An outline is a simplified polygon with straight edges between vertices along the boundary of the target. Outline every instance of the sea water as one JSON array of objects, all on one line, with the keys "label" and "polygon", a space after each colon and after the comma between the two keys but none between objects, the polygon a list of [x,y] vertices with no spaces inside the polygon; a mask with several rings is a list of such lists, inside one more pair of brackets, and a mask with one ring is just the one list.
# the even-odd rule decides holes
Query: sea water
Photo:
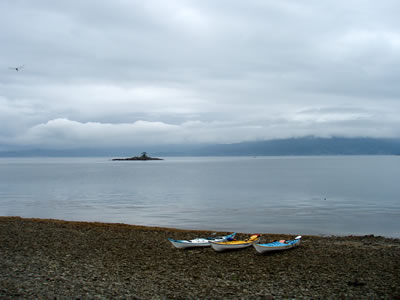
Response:
[{"label": "sea water", "polygon": [[0,215],[85,221],[115,222],[141,225],[242,232],[335,235],[360,235],[371,234],[392,237],[400,237],[400,156],[309,156],[303,157],[167,157],[161,161],[113,161],[109,158],[0,158]]}]

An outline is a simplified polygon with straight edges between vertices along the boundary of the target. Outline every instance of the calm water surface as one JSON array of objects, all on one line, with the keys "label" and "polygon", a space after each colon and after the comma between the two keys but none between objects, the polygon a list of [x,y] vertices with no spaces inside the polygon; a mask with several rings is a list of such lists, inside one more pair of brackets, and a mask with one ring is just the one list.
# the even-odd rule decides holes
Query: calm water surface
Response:
[{"label": "calm water surface", "polygon": [[130,161],[111,161],[107,158],[0,158],[0,215],[91,221],[114,222],[143,225],[245,232],[338,235],[353,234],[357,235],[372,234],[400,238],[400,156],[336,156],[332,157],[237,157],[167,158],[163,161],[134,162]]}]

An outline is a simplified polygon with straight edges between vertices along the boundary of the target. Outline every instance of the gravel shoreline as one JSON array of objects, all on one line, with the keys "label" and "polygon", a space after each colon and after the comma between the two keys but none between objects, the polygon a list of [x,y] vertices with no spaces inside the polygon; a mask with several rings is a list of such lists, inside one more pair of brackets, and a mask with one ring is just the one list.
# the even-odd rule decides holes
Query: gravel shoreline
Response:
[{"label": "gravel shoreline", "polygon": [[[209,248],[186,250],[174,249],[166,238],[188,239],[212,234],[212,232],[136,226],[121,224],[74,222],[40,219],[27,219],[16,217],[0,217],[0,299],[287,299],[400,299],[400,239],[393,239],[376,236],[353,236],[337,237],[304,236],[299,247],[283,252],[263,255],[257,254],[253,247],[231,252],[218,253]],[[289,235],[262,234],[262,241],[294,237]],[[238,234],[239,238],[248,235]]]}]

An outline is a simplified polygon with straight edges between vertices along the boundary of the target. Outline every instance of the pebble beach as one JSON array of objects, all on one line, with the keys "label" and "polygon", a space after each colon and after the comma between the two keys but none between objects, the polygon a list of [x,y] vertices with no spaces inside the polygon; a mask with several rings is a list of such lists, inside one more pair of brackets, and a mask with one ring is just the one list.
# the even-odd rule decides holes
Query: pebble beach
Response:
[{"label": "pebble beach", "polygon": [[[260,255],[251,247],[235,251],[217,253],[210,248],[186,250],[175,249],[166,238],[185,239],[208,236],[215,232],[137,226],[121,224],[95,223],[13,217],[0,217],[0,299],[339,299],[400,299],[400,240],[371,235],[361,236],[304,236],[300,246],[286,251]],[[261,243],[279,239],[289,239],[295,236],[279,234],[262,234]],[[248,237],[248,234],[238,233],[237,239]]]}]

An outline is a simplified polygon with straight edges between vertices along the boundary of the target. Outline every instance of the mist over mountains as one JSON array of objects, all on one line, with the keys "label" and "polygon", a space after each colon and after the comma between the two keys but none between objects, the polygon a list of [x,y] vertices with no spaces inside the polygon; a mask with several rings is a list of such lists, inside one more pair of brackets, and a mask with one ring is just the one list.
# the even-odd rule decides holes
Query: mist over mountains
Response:
[{"label": "mist over mountains", "polygon": [[303,138],[279,139],[275,140],[233,143],[235,144],[212,144],[190,145],[166,145],[138,146],[126,148],[119,147],[105,148],[59,149],[18,149],[10,151],[0,151],[0,157],[118,157],[127,157],[136,155],[145,152],[152,156],[274,156],[319,155],[400,155],[400,139],[351,138],[336,137],[328,138],[305,137]]}]

